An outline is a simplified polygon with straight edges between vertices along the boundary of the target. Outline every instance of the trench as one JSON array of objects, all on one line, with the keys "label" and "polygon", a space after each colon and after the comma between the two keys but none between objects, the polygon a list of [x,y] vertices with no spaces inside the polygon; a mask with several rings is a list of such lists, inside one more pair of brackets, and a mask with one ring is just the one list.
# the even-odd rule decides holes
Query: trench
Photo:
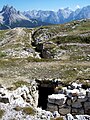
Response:
[{"label": "trench", "polygon": [[48,109],[47,108],[48,99],[48,95],[50,95],[54,94],[55,86],[56,88],[57,84],[56,82],[46,81],[39,81],[38,84],[38,90],[39,94],[38,103],[38,107],[42,108],[44,110]]}]

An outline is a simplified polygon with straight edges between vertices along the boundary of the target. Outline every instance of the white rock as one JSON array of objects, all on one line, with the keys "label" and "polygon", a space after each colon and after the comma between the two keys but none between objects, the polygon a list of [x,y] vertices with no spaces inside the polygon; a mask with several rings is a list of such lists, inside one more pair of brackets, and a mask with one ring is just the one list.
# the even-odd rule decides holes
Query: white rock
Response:
[{"label": "white rock", "polygon": [[76,118],[79,120],[90,120],[90,116],[88,115],[76,115]]},{"label": "white rock", "polygon": [[86,90],[85,90],[81,88],[79,90],[79,96],[86,96]]},{"label": "white rock", "polygon": [[73,82],[72,85],[75,89],[80,88],[81,88],[82,84],[78,84],[75,82]]},{"label": "white rock", "polygon": [[59,115],[58,111],[54,111],[53,116],[57,118],[58,117],[60,117],[60,113]]},{"label": "white rock", "polygon": [[48,96],[48,101],[49,103],[53,103],[57,105],[62,105],[66,102],[66,98],[64,94],[53,94]]},{"label": "white rock", "polygon": [[66,115],[66,119],[69,120],[74,120],[74,118],[70,113]]}]

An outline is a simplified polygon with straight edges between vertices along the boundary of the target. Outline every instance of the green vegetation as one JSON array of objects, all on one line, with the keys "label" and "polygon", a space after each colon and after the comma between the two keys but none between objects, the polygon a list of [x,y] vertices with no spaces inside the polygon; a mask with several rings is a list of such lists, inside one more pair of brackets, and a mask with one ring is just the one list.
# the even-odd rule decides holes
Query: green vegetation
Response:
[{"label": "green vegetation", "polygon": [[0,110],[0,118],[2,118],[2,116],[3,116],[5,111],[1,109]]},{"label": "green vegetation", "polygon": [[55,61],[52,59],[50,59],[46,58],[48,59],[40,58],[42,59],[37,58],[29,57],[25,59],[29,62],[46,62]]},{"label": "green vegetation", "polygon": [[7,31],[8,30],[0,30],[0,40],[1,42],[3,37],[4,38]]},{"label": "green vegetation", "polygon": [[18,106],[14,108],[14,110],[19,111],[21,111],[22,109],[23,113],[30,115],[35,115],[35,110],[31,107],[27,106],[29,107],[20,107]]},{"label": "green vegetation", "polygon": [[29,107],[25,107],[23,108],[22,108],[24,113],[28,114],[29,115],[35,115],[35,110],[33,108]]},{"label": "green vegetation", "polygon": [[54,120],[64,120],[63,117],[59,117]]},{"label": "green vegetation", "polygon": [[24,85],[28,86],[32,85],[31,84],[25,81],[18,81],[12,84],[15,85],[15,89]]},{"label": "green vegetation", "polygon": [[22,109],[20,106],[16,106],[14,109],[14,110],[19,111],[23,110]]},{"label": "green vegetation", "polygon": [[0,58],[7,56],[8,55],[4,52],[1,52],[0,50]]},{"label": "green vegetation", "polygon": [[[54,79],[59,78],[64,82],[67,84],[77,80],[78,78],[82,79],[82,81],[90,78],[90,27],[90,20],[84,20],[80,21],[72,21],[72,22],[60,25],[56,25],[44,26],[36,28],[31,29],[23,28],[11,30],[6,30],[0,31],[0,39],[1,43],[3,40],[3,45],[0,45],[0,79],[1,77],[0,83],[3,83],[2,82],[6,84],[11,83],[15,86],[15,88],[19,87],[23,85],[28,85],[30,84],[26,82],[23,82],[23,81],[36,78],[42,78],[40,79],[50,78]],[[41,59],[37,58],[38,55],[40,55]],[[3,52],[3,51],[7,51],[7,55]],[[37,44],[33,44],[33,42],[37,42]],[[35,32],[34,33],[31,37],[31,33]]]},{"label": "green vegetation", "polygon": [[51,41],[53,41],[53,42],[58,44],[65,43],[90,43],[90,36],[79,36],[75,35],[69,36],[70,35],[66,36],[57,36],[57,37],[52,39]]},{"label": "green vegetation", "polygon": [[50,118],[50,120],[64,120],[63,117],[58,117],[56,118]]}]

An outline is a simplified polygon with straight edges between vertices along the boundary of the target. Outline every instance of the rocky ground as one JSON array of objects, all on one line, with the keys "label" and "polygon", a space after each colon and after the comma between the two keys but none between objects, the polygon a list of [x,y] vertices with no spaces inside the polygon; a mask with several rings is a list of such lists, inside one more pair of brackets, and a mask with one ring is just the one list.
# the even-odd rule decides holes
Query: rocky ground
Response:
[{"label": "rocky ground", "polygon": [[[82,84],[72,83],[72,85],[67,87],[62,87],[61,89],[58,83],[58,86],[55,88],[57,93],[48,96],[47,111],[42,109],[38,107],[38,98],[39,96],[37,88],[37,83],[34,81],[33,81],[29,83],[25,82],[24,85],[22,82],[21,84],[19,83],[14,85],[10,88],[6,88],[2,86],[0,86],[0,119],[3,120],[42,120],[81,120],[89,120],[90,118],[90,112],[89,114],[90,108],[90,88],[86,88],[88,89],[86,90],[82,88]],[[74,116],[70,115],[73,114]]]},{"label": "rocky ground", "polygon": [[[3,116],[2,120],[6,120],[15,119],[14,117],[15,115],[17,120],[22,119],[28,120],[30,119],[37,120],[41,119],[45,120],[49,119],[53,120],[55,118],[54,117],[53,113],[44,111],[41,109],[34,106],[35,108],[35,116],[33,115],[26,115],[26,113],[23,113],[23,107],[30,107],[32,108],[33,106],[31,101],[27,104],[26,100],[28,96],[30,97],[31,94],[31,100],[29,97],[29,100],[35,101],[32,97],[31,93],[27,95],[26,95],[25,91],[22,90],[24,85],[26,85],[25,89],[29,89],[27,85],[27,81],[29,84],[29,86],[31,86],[30,82],[35,81],[33,80],[38,79],[41,81],[47,81],[58,80],[68,86],[75,82],[82,85],[88,87],[86,88],[90,88],[90,20],[82,20],[80,21],[73,21],[73,22],[61,25],[53,25],[30,29],[22,28],[16,28],[8,30],[4,30],[0,31],[0,83],[3,87],[0,88],[0,106],[1,110],[0,113],[2,113],[6,116]],[[6,95],[6,99],[7,103],[2,103],[2,98]],[[77,120],[84,119],[83,116],[77,116]],[[20,105],[18,109],[19,102],[19,99],[25,106]],[[67,113],[68,119],[71,120],[71,114]],[[25,100],[22,97],[22,93],[24,92],[26,97]],[[15,94],[12,99],[12,101],[10,101],[10,95]],[[18,95],[18,90],[23,91],[23,92]],[[12,91],[8,91],[7,88],[12,89]],[[14,96],[19,96],[15,99],[14,101]],[[57,113],[57,117],[59,117],[57,111],[55,114]],[[75,107],[74,111],[77,111]],[[3,107],[4,109],[5,112],[3,112]],[[87,104],[85,107],[87,108]],[[69,108],[67,111],[70,110]],[[61,112],[63,108],[62,107]],[[62,119],[61,117],[60,120]]]}]

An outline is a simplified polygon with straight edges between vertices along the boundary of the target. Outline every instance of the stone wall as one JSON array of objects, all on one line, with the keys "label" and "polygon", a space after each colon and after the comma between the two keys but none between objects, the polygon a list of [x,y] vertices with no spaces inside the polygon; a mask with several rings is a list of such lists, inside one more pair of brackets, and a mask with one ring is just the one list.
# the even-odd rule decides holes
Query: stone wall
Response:
[{"label": "stone wall", "polygon": [[86,90],[82,88],[78,83],[77,86],[74,84],[70,85],[72,86],[67,87],[63,87],[61,91],[60,89],[58,92],[58,94],[53,94],[48,96],[48,100],[47,109],[48,110],[52,111],[50,112],[57,111],[62,115],[65,115],[69,113],[73,114],[71,115],[75,115],[79,114],[78,115],[82,114],[82,115],[86,114],[90,115],[90,88],[86,89]]}]

